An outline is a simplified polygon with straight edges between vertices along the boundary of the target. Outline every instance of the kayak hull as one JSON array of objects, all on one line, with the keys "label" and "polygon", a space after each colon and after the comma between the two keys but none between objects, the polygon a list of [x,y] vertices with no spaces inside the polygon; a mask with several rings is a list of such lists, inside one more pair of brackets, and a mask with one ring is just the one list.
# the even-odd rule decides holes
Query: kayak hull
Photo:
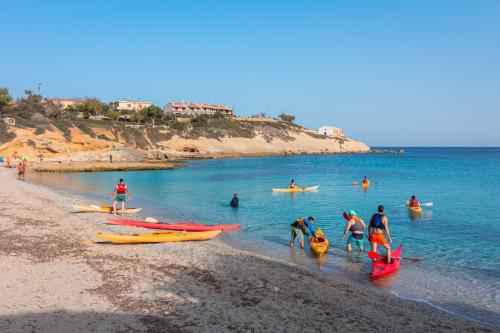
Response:
[{"label": "kayak hull", "polygon": [[400,246],[392,252],[392,263],[388,264],[386,261],[387,257],[385,256],[381,257],[373,262],[372,268],[369,275],[370,280],[373,281],[393,274],[399,270],[402,252],[402,246]]},{"label": "kayak hull", "polygon": [[[75,211],[82,212],[106,213],[112,213],[113,209],[112,206],[105,205],[101,205],[79,204],[72,204],[72,206]],[[126,208],[123,212],[123,214],[135,214],[139,213],[142,209],[143,208]],[[122,210],[121,210],[118,206],[116,211],[118,214],[122,214]]]},{"label": "kayak hull", "polygon": [[299,192],[310,191],[314,191],[318,189],[319,187],[319,185],[316,186],[306,187],[286,188],[273,188],[272,191],[275,192]]},{"label": "kayak hull", "polygon": [[97,233],[97,238],[115,243],[119,243],[123,244],[128,243],[158,243],[171,242],[194,241],[200,241],[212,239],[220,234],[223,230],[211,230],[213,231],[197,232],[171,232],[161,233],[139,234],[119,234]]},{"label": "kayak hull", "polygon": [[419,207],[407,206],[410,212],[420,215],[424,214],[423,213],[423,211],[422,207]]},{"label": "kayak hull", "polygon": [[232,224],[210,225],[206,225],[188,222],[184,222],[172,224],[164,223],[152,223],[140,221],[123,219],[108,217],[108,222],[114,224],[127,226],[140,227],[150,229],[168,230],[175,231],[192,231],[199,232],[217,230],[229,231],[238,229],[240,226],[240,224]]},{"label": "kayak hull", "polygon": [[316,233],[317,239],[310,242],[310,246],[312,251],[313,252],[318,256],[322,256],[327,250],[329,246],[329,242],[326,238],[321,229],[319,227]]},{"label": "kayak hull", "polygon": [[364,189],[368,189],[370,186],[370,181],[369,181],[365,183],[362,183],[362,188]]}]

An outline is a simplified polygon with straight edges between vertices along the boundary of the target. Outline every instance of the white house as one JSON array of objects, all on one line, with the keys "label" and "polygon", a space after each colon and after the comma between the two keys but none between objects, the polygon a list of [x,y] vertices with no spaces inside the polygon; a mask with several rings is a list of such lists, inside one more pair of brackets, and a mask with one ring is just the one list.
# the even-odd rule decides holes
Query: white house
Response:
[{"label": "white house", "polygon": [[128,100],[117,100],[111,103],[113,109],[118,110],[120,110],[139,111],[152,105],[152,103],[140,101]]},{"label": "white house", "polygon": [[318,133],[332,137],[345,137],[345,134],[343,130],[339,128],[331,126],[323,126],[318,129]]}]

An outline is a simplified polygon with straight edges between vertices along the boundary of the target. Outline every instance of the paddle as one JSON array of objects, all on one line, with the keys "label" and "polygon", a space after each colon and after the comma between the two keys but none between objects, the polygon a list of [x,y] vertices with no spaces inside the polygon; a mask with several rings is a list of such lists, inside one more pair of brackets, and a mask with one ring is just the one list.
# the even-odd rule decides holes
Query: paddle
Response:
[{"label": "paddle", "polygon": [[[369,251],[371,252],[368,252],[368,257],[371,259],[378,259],[383,256],[378,253],[373,251]],[[422,261],[422,259],[418,258],[400,257],[394,257],[392,258],[397,258],[409,260],[413,263],[416,263]]]},{"label": "paddle", "polygon": [[354,185],[358,185],[360,183],[356,181],[355,181],[351,183]]},{"label": "paddle", "polygon": [[[433,203],[431,202],[423,204],[419,205],[421,206],[432,207],[433,205]],[[401,207],[405,207],[409,205],[407,204],[403,205],[401,205]]]}]

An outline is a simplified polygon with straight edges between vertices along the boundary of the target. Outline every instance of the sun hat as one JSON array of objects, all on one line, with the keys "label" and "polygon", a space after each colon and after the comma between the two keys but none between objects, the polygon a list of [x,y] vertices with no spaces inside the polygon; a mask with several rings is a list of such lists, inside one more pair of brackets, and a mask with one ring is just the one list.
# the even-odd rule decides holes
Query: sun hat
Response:
[{"label": "sun hat", "polygon": [[350,210],[348,213],[348,214],[353,216],[357,216],[356,212],[354,210]]}]

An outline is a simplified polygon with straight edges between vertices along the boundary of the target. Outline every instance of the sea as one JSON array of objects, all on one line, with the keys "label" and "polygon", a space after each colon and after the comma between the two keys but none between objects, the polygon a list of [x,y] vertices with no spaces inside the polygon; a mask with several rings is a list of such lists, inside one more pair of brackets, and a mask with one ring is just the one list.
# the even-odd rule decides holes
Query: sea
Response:
[{"label": "sea", "polygon": [[[233,246],[330,274],[334,277],[348,280],[374,288],[382,288],[400,297],[428,303],[442,310],[475,320],[500,325],[500,148],[404,148],[405,154],[371,154],[259,157],[200,160],[185,163],[185,168],[174,170],[80,173],[41,173],[36,175],[35,182],[83,195],[92,203],[109,203],[111,192],[120,178],[124,178],[132,194],[132,199],[127,205],[144,208],[140,218],[151,217],[164,221],[195,221],[206,224],[239,223],[243,226],[239,231],[223,233],[222,239]],[[346,225],[341,213],[352,209],[367,222],[380,204],[384,205],[393,240],[392,247],[403,245],[403,256],[421,261],[403,260],[399,274],[370,283],[368,276],[371,264],[365,253],[356,250],[347,254],[342,236]],[[330,241],[330,248],[327,254],[319,259],[312,254],[307,243],[304,250],[289,247],[291,223],[299,216],[313,216]],[[295,180],[298,186],[320,186],[317,191],[298,193],[275,193],[272,188],[288,187],[291,179]],[[413,215],[404,205],[406,200],[415,194],[421,203],[433,203],[432,207],[425,207],[422,216]],[[240,207],[236,209],[228,206],[234,193],[239,193]],[[371,180],[371,186],[366,190],[353,183],[360,182],[365,175]]]}]

